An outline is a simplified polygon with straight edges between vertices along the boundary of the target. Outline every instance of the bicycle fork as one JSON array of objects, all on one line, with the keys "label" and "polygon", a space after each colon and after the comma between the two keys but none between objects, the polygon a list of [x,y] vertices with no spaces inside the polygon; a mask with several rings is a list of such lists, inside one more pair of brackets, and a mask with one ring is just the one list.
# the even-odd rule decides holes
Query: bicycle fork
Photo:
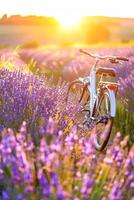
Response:
[{"label": "bicycle fork", "polygon": [[93,117],[94,109],[97,97],[96,92],[96,67],[95,66],[97,65],[95,65],[92,70],[90,76],[90,84],[88,85],[88,89],[90,92],[90,117],[92,120]]}]

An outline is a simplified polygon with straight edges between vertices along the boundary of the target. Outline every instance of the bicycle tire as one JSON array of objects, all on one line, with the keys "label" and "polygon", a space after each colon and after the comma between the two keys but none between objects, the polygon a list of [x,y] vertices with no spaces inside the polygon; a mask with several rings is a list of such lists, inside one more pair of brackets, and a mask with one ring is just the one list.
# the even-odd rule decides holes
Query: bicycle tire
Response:
[{"label": "bicycle tire", "polygon": [[85,95],[87,87],[87,85],[84,85],[83,82],[78,79],[77,79],[75,80],[70,83],[67,91],[66,102],[68,102],[70,94],[72,95],[70,96],[76,97],[75,100],[76,98],[76,103],[82,103],[83,101],[83,104],[85,100],[85,102],[90,99],[87,97],[87,94]]},{"label": "bicycle tire", "polygon": [[[103,122],[101,121],[97,123],[96,124],[94,128],[95,140],[95,148],[100,151],[104,150],[110,138],[111,132],[112,131],[113,121],[115,113],[116,106],[115,101],[115,96],[114,91],[106,89],[105,89],[100,96],[99,100],[98,107],[95,114],[98,116],[96,117],[102,117],[107,116],[107,122],[104,123],[104,120]],[[102,125],[103,125],[101,129],[100,126]],[[107,111],[103,109],[108,109]]]},{"label": "bicycle tire", "polygon": [[[81,125],[83,123],[85,114],[84,113],[83,111],[82,111],[85,106],[88,101],[89,103],[89,94],[87,90],[87,85],[84,85],[83,82],[77,79],[75,80],[70,83],[67,91],[66,102],[69,105],[71,105],[71,102],[75,102],[75,104],[77,104],[81,106],[80,112],[77,113],[76,120],[79,125]],[[88,107],[89,109],[89,106]]]}]

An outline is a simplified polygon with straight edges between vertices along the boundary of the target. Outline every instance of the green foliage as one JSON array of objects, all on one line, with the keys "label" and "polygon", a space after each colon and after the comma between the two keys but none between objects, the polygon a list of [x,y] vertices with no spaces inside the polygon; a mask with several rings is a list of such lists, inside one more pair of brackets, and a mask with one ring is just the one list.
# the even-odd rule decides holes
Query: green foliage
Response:
[{"label": "green foliage", "polygon": [[26,69],[34,74],[36,74],[40,75],[41,73],[41,68],[38,68],[36,65],[36,61],[33,60],[35,59],[31,59],[29,63],[28,63],[26,67],[28,68]]},{"label": "green foliage", "polygon": [[117,104],[116,117],[114,121],[114,127],[116,131],[120,131],[124,136],[127,134],[129,134],[130,138],[129,144],[132,145],[134,142],[134,114],[130,114],[127,109],[123,106],[122,102],[118,101]]},{"label": "green foliage", "polygon": [[11,177],[11,169],[9,167],[5,166],[4,169],[4,175],[7,176],[5,177],[10,179]]}]

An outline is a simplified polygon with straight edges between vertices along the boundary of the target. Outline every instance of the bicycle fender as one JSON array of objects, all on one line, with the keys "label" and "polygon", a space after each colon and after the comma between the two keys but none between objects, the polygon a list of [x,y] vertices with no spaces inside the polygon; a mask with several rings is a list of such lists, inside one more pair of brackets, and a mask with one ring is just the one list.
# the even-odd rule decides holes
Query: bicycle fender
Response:
[{"label": "bicycle fender", "polygon": [[111,117],[115,117],[116,115],[116,103],[115,92],[114,91],[109,89],[110,88],[107,88],[110,99],[111,107]]}]

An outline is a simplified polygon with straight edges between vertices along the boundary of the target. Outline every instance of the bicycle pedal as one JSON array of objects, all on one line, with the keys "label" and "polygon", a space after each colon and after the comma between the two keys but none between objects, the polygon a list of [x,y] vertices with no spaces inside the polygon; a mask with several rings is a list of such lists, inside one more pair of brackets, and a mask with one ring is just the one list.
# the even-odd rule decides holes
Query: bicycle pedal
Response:
[{"label": "bicycle pedal", "polygon": [[91,131],[93,128],[95,124],[93,120],[90,118],[88,119],[90,120],[85,120],[83,123],[84,128],[85,128],[89,131]]},{"label": "bicycle pedal", "polygon": [[86,109],[82,109],[81,112],[88,112],[90,115],[90,111]]},{"label": "bicycle pedal", "polygon": [[94,117],[90,117],[91,120],[94,121],[95,121],[95,118]]},{"label": "bicycle pedal", "polygon": [[108,122],[109,116],[102,116],[98,117],[98,119],[96,120],[96,124],[101,123],[107,124],[106,123]]}]

